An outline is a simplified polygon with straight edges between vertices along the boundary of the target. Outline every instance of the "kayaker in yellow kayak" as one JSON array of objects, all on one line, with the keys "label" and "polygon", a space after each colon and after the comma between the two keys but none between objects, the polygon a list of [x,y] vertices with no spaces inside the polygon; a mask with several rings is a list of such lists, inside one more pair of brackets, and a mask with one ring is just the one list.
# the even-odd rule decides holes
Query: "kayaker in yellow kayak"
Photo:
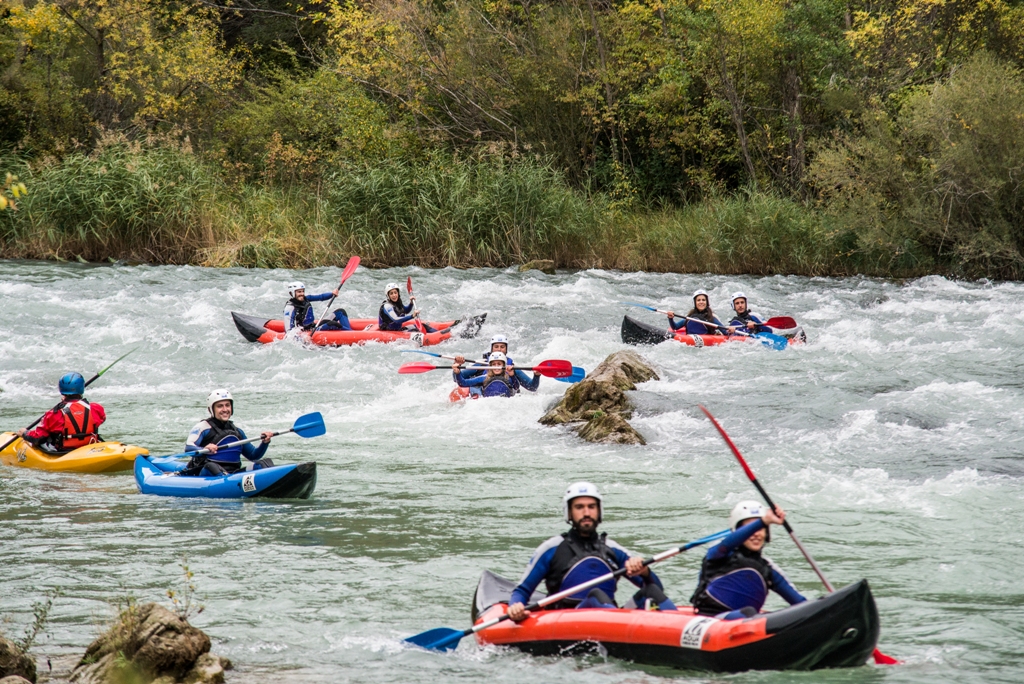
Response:
[{"label": "kayaker in yellow kayak", "polygon": [[18,436],[47,453],[55,454],[64,453],[91,444],[103,441],[98,432],[98,428],[106,419],[105,410],[100,404],[87,402],[84,397],[85,379],[79,372],[69,372],[60,379],[58,387],[63,401],[54,409],[47,412],[36,429],[29,431],[23,428],[16,431]]},{"label": "kayaker in yellow kayak", "polygon": [[[565,519],[572,526],[569,532],[551,538],[536,548],[522,579],[511,595],[508,616],[517,623],[529,615],[524,606],[543,580],[549,594],[581,584],[623,567],[627,569],[627,578],[640,588],[626,606],[674,611],[676,607],[665,594],[660,580],[650,568],[644,566],[642,558],[631,554],[621,546],[596,531],[602,517],[603,498],[594,484],[579,481],[569,486],[563,499]],[[616,608],[614,597],[618,579],[610,579],[600,585],[552,605],[548,608]]]}]

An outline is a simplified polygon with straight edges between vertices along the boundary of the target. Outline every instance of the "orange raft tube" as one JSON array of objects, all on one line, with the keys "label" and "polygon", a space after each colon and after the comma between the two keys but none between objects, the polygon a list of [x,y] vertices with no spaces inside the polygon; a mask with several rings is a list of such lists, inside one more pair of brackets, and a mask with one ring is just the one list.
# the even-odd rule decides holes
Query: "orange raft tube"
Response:
[{"label": "orange raft tube", "polygon": [[[739,672],[748,670],[815,669],[864,665],[875,647],[880,629],[877,610],[866,579],[820,599],[740,620],[724,620],[695,614],[691,606],[675,611],[649,611],[614,609],[540,610],[519,624],[507,620],[475,634],[479,644],[512,646],[535,655],[562,655],[597,650],[618,658],[643,664],[722,672]],[[514,583],[487,571],[478,584],[472,613],[476,624],[505,614]]]},{"label": "orange raft tube", "polygon": [[[302,334],[313,344],[320,346],[340,346],[364,344],[368,342],[380,342],[384,343],[405,340],[410,340],[421,346],[432,346],[451,338],[453,328],[460,323],[465,324],[460,336],[466,338],[475,336],[486,317],[486,313],[463,321],[429,322],[430,326],[439,332],[423,333],[416,331],[379,331],[377,320],[373,319],[350,319],[352,331],[330,330]],[[266,344],[285,338],[284,321],[230,312],[237,329],[248,341]]]},{"label": "orange raft tube", "polygon": [[[761,343],[757,338],[738,335],[725,335],[689,334],[647,324],[626,315],[623,320],[621,327],[621,340],[627,344],[657,344],[667,340],[674,340],[685,345],[697,347],[715,346],[728,343],[738,343],[742,344]],[[806,335],[801,327],[785,330],[774,330],[777,335],[786,338],[787,345],[802,344],[806,339]]]}]

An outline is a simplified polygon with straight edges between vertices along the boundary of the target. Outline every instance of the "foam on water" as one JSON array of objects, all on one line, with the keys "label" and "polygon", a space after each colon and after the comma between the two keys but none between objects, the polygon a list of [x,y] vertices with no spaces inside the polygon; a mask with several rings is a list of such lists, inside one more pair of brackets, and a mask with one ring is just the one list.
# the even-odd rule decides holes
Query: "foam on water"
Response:
[{"label": "foam on water", "polygon": [[[756,278],[587,271],[554,275],[497,270],[359,270],[335,302],[354,317],[374,317],[386,284],[412,274],[419,305],[430,319],[490,312],[479,339],[449,342],[433,351],[479,357],[490,335],[504,331],[519,364],[562,357],[590,370],[618,348],[622,315],[660,323],[665,317],[618,304],[635,300],[686,312],[693,289],[704,287],[721,317],[734,290],[744,290],[756,313],[794,316],[806,325],[811,343],[779,353],[743,343],[698,350],[673,343],[640,349],[662,376],[636,391],[634,424],[648,439],[648,447],[585,445],[566,428],[545,428],[536,421],[569,385],[543,379],[540,392],[513,399],[448,403],[449,372],[399,376],[399,364],[428,358],[398,352],[411,346],[371,344],[358,348],[312,349],[292,339],[269,346],[246,343],[232,326],[229,310],[278,317],[292,279],[319,293],[336,286],[340,267],[305,271],[66,265],[8,262],[0,264],[0,418],[4,429],[27,424],[55,402],[54,384],[69,367],[89,375],[137,346],[88,393],[109,409],[105,435],[165,453],[179,452],[212,387],[232,388],[239,424],[249,431],[286,428],[302,412],[322,411],[329,433],[320,439],[276,438],[270,456],[281,462],[317,460],[318,490],[309,502],[225,502],[177,500],[137,495],[131,476],[66,475],[0,468],[0,542],[7,571],[0,602],[18,626],[31,619],[31,606],[48,588],[60,587],[47,654],[80,653],[110,614],[109,602],[127,593],[156,601],[178,583],[178,560],[187,554],[208,608],[195,619],[238,666],[230,681],[336,682],[534,681],[655,682],[677,674],[599,657],[534,658],[464,640],[455,655],[439,656],[401,646],[401,637],[436,626],[465,627],[475,582],[484,568],[517,578],[536,544],[561,530],[560,495],[569,480],[590,479],[607,491],[606,531],[638,553],[651,553],[722,528],[731,505],[757,495],[696,405],[705,404],[716,414],[835,584],[869,577],[883,618],[883,649],[908,661],[904,667],[806,675],[750,674],[727,678],[745,681],[1019,681],[1024,674],[1024,603],[1014,553],[1024,539],[1024,433],[1022,284],[963,283],[932,277],[900,284],[861,278]],[[674,600],[685,601],[693,589],[701,554],[693,551],[657,568]],[[801,591],[818,597],[822,588],[781,531],[770,551]]]}]

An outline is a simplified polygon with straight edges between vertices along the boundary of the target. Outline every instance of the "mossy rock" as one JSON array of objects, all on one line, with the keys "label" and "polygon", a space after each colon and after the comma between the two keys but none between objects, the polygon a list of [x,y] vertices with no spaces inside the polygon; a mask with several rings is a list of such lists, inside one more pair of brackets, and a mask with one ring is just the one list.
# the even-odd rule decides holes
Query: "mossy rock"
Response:
[{"label": "mossy rock", "polygon": [[526,272],[532,270],[538,270],[549,275],[556,275],[555,262],[552,260],[537,259],[539,260],[532,260],[524,264],[519,267],[519,272]]},{"label": "mossy rock", "polygon": [[37,677],[35,660],[21,651],[15,643],[3,637],[0,637],[0,678],[4,679],[16,676],[23,678],[31,682],[35,682]]}]

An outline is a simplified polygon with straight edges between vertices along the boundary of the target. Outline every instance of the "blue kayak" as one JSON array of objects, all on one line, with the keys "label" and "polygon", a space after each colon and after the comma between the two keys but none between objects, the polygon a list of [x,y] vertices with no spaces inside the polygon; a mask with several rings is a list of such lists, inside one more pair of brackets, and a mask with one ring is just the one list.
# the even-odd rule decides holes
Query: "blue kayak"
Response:
[{"label": "blue kayak", "polygon": [[153,464],[144,456],[135,459],[134,472],[137,485],[141,493],[165,496],[237,499],[258,497],[289,499],[305,499],[310,497],[316,485],[316,463],[311,462],[278,466],[217,476],[180,476],[173,471],[167,472]]}]

